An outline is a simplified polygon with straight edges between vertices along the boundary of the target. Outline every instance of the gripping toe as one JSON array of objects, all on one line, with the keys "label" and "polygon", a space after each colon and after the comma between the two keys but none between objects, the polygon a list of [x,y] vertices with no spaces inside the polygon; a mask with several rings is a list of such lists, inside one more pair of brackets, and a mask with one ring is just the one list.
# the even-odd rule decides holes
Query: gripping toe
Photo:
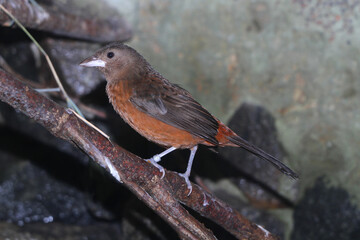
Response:
[{"label": "gripping toe", "polygon": [[146,161],[150,163],[159,170],[162,174],[161,179],[164,178],[165,174],[165,171],[163,167],[156,162],[157,161],[152,158],[149,159],[145,159]]},{"label": "gripping toe", "polygon": [[182,177],[183,177],[187,185],[187,187],[189,191],[188,195],[186,196],[190,196],[190,195],[192,192],[192,185],[189,179],[189,177],[186,173],[182,174],[184,173],[177,173]]}]

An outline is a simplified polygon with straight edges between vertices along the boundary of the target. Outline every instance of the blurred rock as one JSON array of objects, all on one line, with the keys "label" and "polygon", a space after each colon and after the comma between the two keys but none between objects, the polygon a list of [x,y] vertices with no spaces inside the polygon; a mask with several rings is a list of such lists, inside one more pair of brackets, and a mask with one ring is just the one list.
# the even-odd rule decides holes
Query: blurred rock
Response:
[{"label": "blurred rock", "polygon": [[[262,226],[269,231],[283,239],[285,234],[285,224],[281,221],[275,216],[271,215],[267,210],[254,205],[251,199],[247,198],[242,191],[242,189],[240,190],[237,185],[233,180],[222,180],[217,182],[213,182],[209,180],[205,180],[206,187],[213,193],[218,197],[240,212],[240,213],[251,221]],[[261,190],[258,186],[258,191],[262,191]]]},{"label": "blurred rock", "polygon": [[326,185],[323,179],[319,179],[312,188],[307,189],[303,197],[296,206],[294,213],[294,228],[291,237],[292,240],[314,239],[319,240],[339,240],[360,239],[360,210],[352,202],[352,198],[346,190],[338,187],[330,187]]},{"label": "blurred rock", "polygon": [[[99,44],[79,42],[78,41],[47,38],[44,47],[46,49],[56,67],[58,75],[66,86],[78,97],[88,94],[96,88],[101,81],[105,81],[103,76],[100,72],[93,69],[86,68],[78,66],[80,62],[91,55],[100,48]],[[53,79],[48,71],[47,76],[51,79]],[[47,69],[48,69],[46,61],[44,63]]]},{"label": "blurred rock", "polygon": [[0,27],[0,35],[7,36],[7,42],[0,42],[0,51],[1,55],[5,61],[15,72],[24,77],[28,79],[37,83],[39,82],[38,71],[39,67],[36,54],[34,52],[32,47],[32,43],[22,35],[22,32],[14,31],[12,32],[6,29]]},{"label": "blurred rock", "polygon": [[[21,226],[28,223],[37,222],[49,223],[54,221],[75,224],[86,225],[94,223],[94,219],[90,216],[86,206],[89,198],[86,194],[79,192],[76,188],[60,182],[56,180],[43,170],[33,165],[29,161],[18,160],[13,156],[0,151],[2,165],[4,168],[0,176],[2,180],[0,184],[0,216],[0,220],[11,222]],[[8,161],[13,163],[11,168],[5,163]]]},{"label": "blurred rock", "polygon": [[[277,138],[277,133],[274,122],[274,119],[266,109],[260,106],[244,103],[240,107],[234,114],[227,125],[240,136],[251,143],[279,159],[283,159],[283,151],[281,148]],[[221,148],[220,152],[222,156],[247,174],[253,176],[258,179],[267,179],[266,182],[274,183],[277,182],[282,173],[265,161],[243,149],[228,147],[226,148]]]},{"label": "blurred rock", "polygon": [[4,222],[0,222],[0,239],[9,240],[59,240],[57,239],[66,240],[100,240],[118,240],[122,239],[121,234],[118,228],[114,225],[104,224],[100,224],[88,226],[78,226],[59,223],[55,223],[41,224],[38,223],[28,224],[22,227],[17,226],[13,224]]},{"label": "blurred rock", "polygon": [[24,115],[18,112],[6,104],[1,102],[0,105],[0,116],[2,128],[0,130],[2,134],[2,138],[0,140],[0,149],[7,151],[12,151],[16,152],[16,148],[18,148],[18,144],[23,144],[22,154],[29,154],[29,157],[32,157],[32,150],[36,148],[35,145],[42,144],[49,147],[53,151],[57,150],[68,156],[76,159],[84,164],[88,162],[89,158],[87,155],[80,151],[73,145],[61,139],[55,137],[45,129],[45,128],[31,120]]},{"label": "blurred rock", "polygon": [[[219,149],[221,156],[232,165],[243,173],[248,179],[239,178],[236,180],[239,188],[243,191],[248,198],[252,200],[254,205],[271,208],[285,206],[282,202],[281,194],[286,197],[294,200],[297,190],[295,186],[296,182],[286,176],[277,169],[267,162],[259,158],[245,150],[240,148],[227,147]],[[227,125],[241,137],[279,159],[284,161],[282,148],[277,138],[277,134],[274,119],[269,112],[262,107],[250,104],[243,104],[235,113]]]},{"label": "blurred rock", "polygon": [[124,217],[121,222],[122,230],[123,235],[124,239],[133,240],[155,240],[178,239],[177,233],[167,224],[158,216],[150,209],[140,201],[133,197],[124,207]]}]

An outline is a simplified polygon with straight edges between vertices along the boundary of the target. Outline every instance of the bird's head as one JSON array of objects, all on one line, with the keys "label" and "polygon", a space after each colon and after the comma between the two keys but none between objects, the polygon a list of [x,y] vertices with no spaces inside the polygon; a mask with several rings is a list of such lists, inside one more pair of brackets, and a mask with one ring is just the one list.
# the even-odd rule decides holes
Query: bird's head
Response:
[{"label": "bird's head", "polygon": [[99,50],[93,55],[87,58],[80,63],[80,66],[89,67],[94,67],[101,71],[105,75],[106,79],[109,83],[127,79],[131,79],[143,73],[147,68],[148,64],[144,58],[134,49],[124,44],[117,42],[108,45]]}]

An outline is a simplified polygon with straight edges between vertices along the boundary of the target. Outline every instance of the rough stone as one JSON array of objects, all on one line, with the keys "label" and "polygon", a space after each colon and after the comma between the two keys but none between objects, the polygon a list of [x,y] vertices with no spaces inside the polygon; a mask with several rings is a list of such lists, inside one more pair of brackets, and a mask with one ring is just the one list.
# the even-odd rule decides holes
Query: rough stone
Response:
[{"label": "rough stone", "polygon": [[296,207],[294,213],[294,228],[291,239],[294,240],[306,239],[329,240],[337,240],[360,239],[360,210],[352,203],[350,194],[346,190],[336,187],[330,187],[325,183],[323,179],[319,179],[313,187],[306,190],[305,194]]}]

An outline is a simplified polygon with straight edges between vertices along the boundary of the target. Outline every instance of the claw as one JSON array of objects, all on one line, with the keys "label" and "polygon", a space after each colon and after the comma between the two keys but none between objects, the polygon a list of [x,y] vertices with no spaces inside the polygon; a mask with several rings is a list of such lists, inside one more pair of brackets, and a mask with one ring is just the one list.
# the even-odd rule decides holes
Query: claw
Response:
[{"label": "claw", "polygon": [[165,172],[164,168],[157,163],[157,162],[161,161],[161,158],[167,154],[177,149],[174,147],[170,147],[170,148],[166,150],[159,154],[154,155],[153,157],[149,159],[145,159],[146,161],[150,163],[158,169],[162,174],[161,179],[164,178],[165,174]]},{"label": "claw", "polygon": [[157,163],[155,159],[151,158],[149,159],[145,159],[146,161],[150,163],[159,170],[162,174],[161,179],[164,178],[165,175],[165,171],[163,167]]},{"label": "claw", "polygon": [[163,167],[160,167],[162,168],[158,170],[162,173],[161,179],[163,179],[165,175],[165,171]]},{"label": "claw", "polygon": [[185,173],[177,173],[182,177],[183,177],[187,185],[187,187],[189,191],[188,195],[186,196],[190,196],[190,195],[192,192],[192,185],[189,179],[189,176]]}]

